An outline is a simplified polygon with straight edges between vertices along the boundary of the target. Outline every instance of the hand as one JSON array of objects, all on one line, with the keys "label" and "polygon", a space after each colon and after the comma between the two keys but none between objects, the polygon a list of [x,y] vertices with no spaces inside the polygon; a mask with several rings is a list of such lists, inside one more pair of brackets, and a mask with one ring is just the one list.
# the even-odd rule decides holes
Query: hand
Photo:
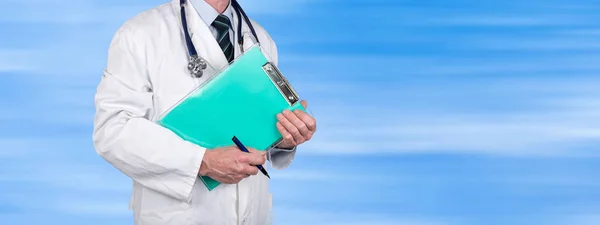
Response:
[{"label": "hand", "polygon": [[254,149],[248,149],[250,153],[243,152],[235,146],[230,146],[228,147],[218,148],[211,150],[207,150],[204,155],[199,173],[202,176],[208,176],[222,183],[231,184],[235,184],[248,177],[251,175],[256,175],[258,172],[256,165],[262,165],[266,162],[265,152],[261,152]]},{"label": "hand", "polygon": [[[277,115],[278,122],[276,126],[283,138],[283,141],[276,147],[281,148],[292,148],[305,142],[311,139],[316,130],[316,120],[305,112],[301,110],[296,110],[292,113],[290,110],[286,110],[281,113]],[[301,104],[307,109],[307,102],[302,99]]]}]

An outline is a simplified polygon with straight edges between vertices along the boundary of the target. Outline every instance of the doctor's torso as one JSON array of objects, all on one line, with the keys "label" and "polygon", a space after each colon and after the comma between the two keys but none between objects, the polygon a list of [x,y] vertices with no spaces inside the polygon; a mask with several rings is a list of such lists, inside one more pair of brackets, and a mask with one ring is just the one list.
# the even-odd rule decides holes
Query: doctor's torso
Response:
[{"label": "doctor's torso", "polygon": [[[151,95],[152,104],[142,113],[153,123],[167,110],[191,91],[216,73],[228,63],[215,39],[214,32],[203,20],[197,10],[189,4],[185,7],[190,35],[199,55],[205,59],[209,65],[201,78],[192,77],[187,69],[189,58],[181,24],[179,0],[174,1],[157,7],[142,13],[124,23],[115,35],[115,40],[111,44],[110,49],[126,49],[129,54],[112,54],[112,66],[126,68],[120,71],[143,74],[146,76],[124,76],[122,83],[149,83],[145,88]],[[137,225],[165,225],[236,224],[261,225],[269,223],[272,198],[268,186],[268,179],[264,176],[251,176],[234,185],[223,184],[209,192],[198,178],[193,185],[189,202],[178,200],[147,187],[139,183],[134,182],[130,207],[134,210]],[[277,54],[274,42],[261,26],[253,22],[261,47],[266,51],[273,62],[277,63]],[[247,25],[243,23],[242,32],[245,39],[243,48],[247,48],[256,43],[249,31]],[[235,49],[235,55],[239,56],[242,52],[236,38],[237,34],[231,36]],[[235,13],[231,13],[233,28],[240,22]],[[119,60],[119,57],[128,58],[128,60]]]},{"label": "doctor's torso", "polygon": [[[192,77],[187,69],[189,56],[186,46],[180,19],[179,8],[177,4],[170,3],[154,9],[139,15],[141,22],[138,26],[135,22],[136,18],[130,21],[132,27],[136,26],[149,33],[140,39],[147,39],[138,44],[146,43],[146,46],[139,46],[144,48],[147,60],[146,65],[153,87],[153,91],[156,98],[160,98],[155,101],[156,105],[155,113],[152,118],[157,120],[159,116],[192,90],[204,82],[228,64],[215,39],[216,31],[202,20],[194,7],[186,7],[190,36],[199,55],[208,61],[208,68],[204,70],[204,76],[198,78]],[[261,46],[272,60],[277,64],[277,55],[275,43],[264,29],[258,24],[253,22]],[[245,23],[242,24],[242,32],[244,39],[244,50],[257,43]],[[242,50],[238,44],[236,29],[232,30],[229,35],[233,43],[235,58],[241,54]],[[229,13],[234,28],[241,22],[234,13]],[[171,9],[169,12],[159,12]],[[163,15],[153,15],[158,13]],[[158,16],[164,18],[154,18]]]}]

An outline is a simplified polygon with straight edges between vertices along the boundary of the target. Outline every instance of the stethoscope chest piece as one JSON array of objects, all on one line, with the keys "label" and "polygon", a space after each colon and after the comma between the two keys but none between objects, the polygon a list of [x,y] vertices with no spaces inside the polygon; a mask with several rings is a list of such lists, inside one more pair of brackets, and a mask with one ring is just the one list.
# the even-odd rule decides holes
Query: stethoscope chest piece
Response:
[{"label": "stethoscope chest piece", "polygon": [[190,60],[188,64],[188,69],[192,76],[198,78],[202,77],[203,73],[203,69],[204,71],[207,67],[207,62],[202,58],[197,55],[194,55],[190,57]]}]

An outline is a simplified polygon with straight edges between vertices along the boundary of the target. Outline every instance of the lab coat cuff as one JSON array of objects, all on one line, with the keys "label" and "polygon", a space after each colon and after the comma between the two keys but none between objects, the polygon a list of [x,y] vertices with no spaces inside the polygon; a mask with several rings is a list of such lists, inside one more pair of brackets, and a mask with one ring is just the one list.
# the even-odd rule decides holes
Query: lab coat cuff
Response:
[{"label": "lab coat cuff", "polygon": [[194,150],[198,152],[194,155],[190,170],[191,176],[186,177],[185,182],[184,180],[185,185],[182,187],[186,202],[190,203],[192,196],[192,191],[197,179],[199,178],[199,173],[204,154],[206,152],[206,148],[205,148],[198,146],[194,146],[197,148]]},{"label": "lab coat cuff", "polygon": [[267,156],[272,168],[279,170],[281,170],[287,168],[292,162],[294,158],[296,153],[297,147],[293,147],[292,149],[274,148],[269,149],[268,152]]}]

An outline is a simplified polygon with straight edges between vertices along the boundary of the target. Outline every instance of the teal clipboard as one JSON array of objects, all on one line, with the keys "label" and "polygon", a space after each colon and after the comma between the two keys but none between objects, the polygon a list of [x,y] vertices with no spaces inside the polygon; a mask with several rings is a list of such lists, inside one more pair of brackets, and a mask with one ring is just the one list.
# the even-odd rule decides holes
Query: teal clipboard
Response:
[{"label": "teal clipboard", "polygon": [[[259,46],[255,44],[221,71],[194,90],[172,107],[159,118],[158,124],[170,130],[185,140],[209,149],[234,145],[231,137],[236,136],[248,147],[263,151],[267,150],[280,142],[282,138],[276,127],[277,120],[276,115],[286,109],[293,110],[306,110],[300,103],[299,96],[275,65],[266,58]],[[200,178],[208,189],[213,190],[221,183],[207,176],[201,176]]]}]

